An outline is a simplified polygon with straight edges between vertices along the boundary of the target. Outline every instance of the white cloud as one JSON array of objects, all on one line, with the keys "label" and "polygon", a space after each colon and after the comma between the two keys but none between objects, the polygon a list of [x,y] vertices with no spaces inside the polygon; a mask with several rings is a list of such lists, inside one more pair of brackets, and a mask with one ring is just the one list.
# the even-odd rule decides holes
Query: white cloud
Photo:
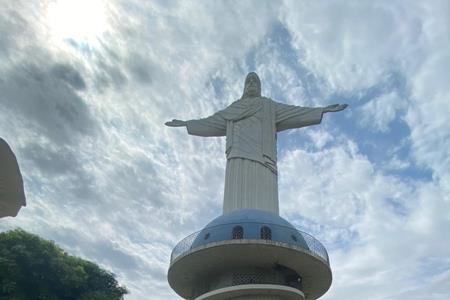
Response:
[{"label": "white cloud", "polygon": [[[431,286],[450,269],[450,263],[445,254],[448,249],[445,236],[450,224],[450,219],[442,212],[450,210],[450,203],[445,193],[446,188],[436,183],[409,180],[384,174],[374,166],[352,146],[352,141],[325,149],[310,151],[296,150],[286,153],[281,162],[280,198],[282,213],[304,230],[308,224],[320,224],[320,228],[308,227],[312,232],[329,247],[332,267],[334,274],[334,281],[331,289],[324,299],[403,299],[404,295],[416,294],[423,295],[422,289],[431,290]],[[441,288],[431,299],[440,299],[450,292],[449,288]],[[414,284],[420,278],[426,278],[418,284]]]},{"label": "white cloud", "polygon": [[410,60],[412,55],[416,55],[416,43],[421,34],[420,9],[408,2],[399,1],[394,4],[385,2],[360,2],[320,1],[308,2],[286,1],[283,11],[284,21],[294,37],[294,46],[303,52],[305,56],[300,60],[316,74],[327,79],[332,90],[352,90],[370,87],[386,75],[387,70],[399,68]]},{"label": "white cloud", "polygon": [[[449,8],[447,1],[434,1],[430,3],[399,1],[394,4],[385,2],[311,2],[297,2],[287,1],[283,14],[285,22],[293,35],[295,47],[305,53],[301,61],[318,76],[326,79],[332,91],[346,90],[359,90],[372,87],[390,73],[399,71],[407,80],[407,87],[411,92],[410,100],[399,96],[394,100],[395,92],[369,102],[361,110],[366,112],[378,108],[374,118],[365,117],[362,123],[386,132],[388,123],[393,119],[394,111],[400,108],[408,109],[405,119],[412,133],[411,140],[416,160],[421,164],[443,175],[449,164],[448,160],[449,154],[446,149],[450,149],[447,124],[445,120],[450,108],[448,104],[449,99],[447,77],[450,62],[448,37],[450,29],[447,23]],[[378,110],[386,102],[391,103],[382,110]]]},{"label": "white cloud", "polygon": [[419,69],[412,80],[412,86],[413,102],[407,112],[405,119],[411,129],[411,138],[413,151],[415,159],[421,164],[434,170],[438,176],[443,176],[448,173],[450,165],[450,136],[447,119],[450,113],[450,93],[448,90],[448,85],[445,81],[446,73],[450,65],[450,57],[448,54],[450,47],[449,45],[445,54],[440,51],[427,60],[423,67]]},{"label": "white cloud", "polygon": [[360,121],[363,126],[371,129],[377,131],[385,132],[389,130],[389,126],[392,121],[396,119],[397,111],[401,109],[403,105],[403,101],[396,92],[390,92],[390,93],[382,95],[368,102],[359,108]]},{"label": "white cloud", "polygon": [[[146,299],[150,290],[154,299],[177,299],[165,280],[171,246],[221,213],[225,160],[223,138],[203,138],[188,136],[185,130],[164,127],[162,123],[173,118],[186,119],[206,116],[226,106],[241,95],[245,75],[253,65],[261,76],[264,93],[278,101],[300,105],[326,105],[341,93],[349,97],[350,108],[361,117],[359,122],[344,123],[342,115],[332,118],[326,115],[322,126],[290,132],[289,148],[279,157],[281,214],[301,228],[314,234],[329,247],[334,276],[333,286],[324,299],[445,299],[450,295],[446,282],[450,266],[447,241],[450,182],[449,170],[450,128],[447,121],[450,110],[447,78],[450,64],[448,4],[445,0],[429,2],[250,1],[244,2],[189,2],[151,1],[105,2],[106,24],[97,41],[88,43],[81,38],[56,42],[46,21],[45,5],[38,6],[24,1],[10,2],[0,13],[1,59],[0,134],[16,151],[24,176],[29,205],[14,219],[2,219],[1,230],[18,226],[54,240],[70,252],[98,262],[115,272],[132,292],[126,299]],[[367,151],[358,137],[379,131],[386,135],[400,122],[405,122],[411,134],[389,142],[389,161],[376,165],[377,155]],[[406,172],[418,165],[431,172],[432,178],[416,178]],[[387,175],[391,170],[402,171],[407,175]],[[393,73],[406,82],[401,86],[395,81]],[[410,155],[398,150],[399,144],[411,151]],[[358,124],[373,129],[363,133]]]}]

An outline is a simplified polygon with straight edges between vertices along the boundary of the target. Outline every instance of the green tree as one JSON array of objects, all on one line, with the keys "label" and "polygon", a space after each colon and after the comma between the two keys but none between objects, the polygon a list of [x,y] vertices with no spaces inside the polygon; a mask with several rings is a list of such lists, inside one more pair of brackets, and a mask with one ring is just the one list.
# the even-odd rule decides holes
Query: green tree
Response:
[{"label": "green tree", "polygon": [[96,264],[68,254],[53,242],[45,240],[35,235],[28,233],[21,229],[17,229],[6,232],[0,233],[0,300],[111,300],[120,300],[128,292],[125,287],[119,285],[113,274],[102,269]]}]

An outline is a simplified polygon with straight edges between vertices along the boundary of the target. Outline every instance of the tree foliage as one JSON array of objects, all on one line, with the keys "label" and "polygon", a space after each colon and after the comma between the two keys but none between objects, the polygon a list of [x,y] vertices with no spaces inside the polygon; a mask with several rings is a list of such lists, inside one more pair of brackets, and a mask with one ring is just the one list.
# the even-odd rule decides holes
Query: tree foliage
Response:
[{"label": "tree foliage", "polygon": [[0,233],[0,300],[101,300],[118,300],[128,293],[125,287],[120,286],[112,273],[104,270],[94,263],[69,255],[53,242],[45,240],[35,235],[26,232],[20,229]]}]

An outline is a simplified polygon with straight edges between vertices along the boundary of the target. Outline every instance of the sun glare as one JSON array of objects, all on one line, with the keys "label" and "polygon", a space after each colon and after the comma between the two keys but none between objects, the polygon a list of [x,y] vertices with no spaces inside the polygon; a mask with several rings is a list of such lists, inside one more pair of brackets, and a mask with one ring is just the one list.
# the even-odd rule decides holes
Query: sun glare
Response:
[{"label": "sun glare", "polygon": [[107,21],[105,5],[104,0],[58,0],[50,3],[48,7],[48,20],[50,29],[52,36],[60,41],[70,39],[76,42],[92,44],[101,37],[102,33],[106,32]]}]

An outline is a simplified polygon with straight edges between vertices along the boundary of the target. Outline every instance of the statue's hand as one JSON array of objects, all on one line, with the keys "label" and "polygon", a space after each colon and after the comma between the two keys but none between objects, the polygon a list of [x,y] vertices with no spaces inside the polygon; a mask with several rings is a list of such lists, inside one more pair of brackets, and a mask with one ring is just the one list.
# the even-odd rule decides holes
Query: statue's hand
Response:
[{"label": "statue's hand", "polygon": [[324,113],[329,112],[337,112],[345,109],[348,105],[346,104],[333,104],[335,105],[330,105],[324,108],[323,111]]},{"label": "statue's hand", "polygon": [[169,121],[165,123],[166,126],[175,127],[182,127],[187,125],[187,122],[185,121],[174,119],[171,121]]}]

